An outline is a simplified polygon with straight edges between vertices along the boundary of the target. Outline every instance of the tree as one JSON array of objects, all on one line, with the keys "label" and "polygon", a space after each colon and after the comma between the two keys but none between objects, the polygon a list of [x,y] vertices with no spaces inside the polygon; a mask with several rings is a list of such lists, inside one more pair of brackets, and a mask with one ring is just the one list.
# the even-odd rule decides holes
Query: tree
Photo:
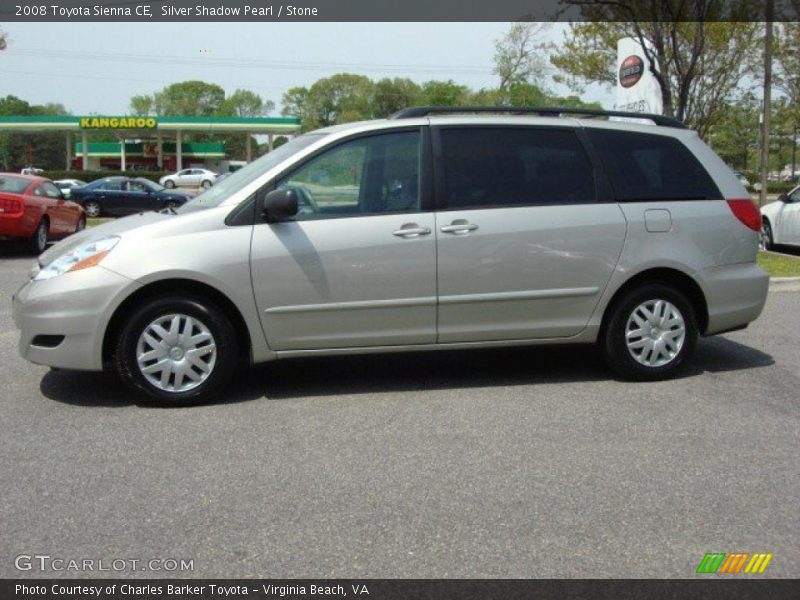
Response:
[{"label": "tree", "polygon": [[373,113],[372,98],[374,84],[368,77],[347,73],[340,73],[317,81],[308,89],[300,87],[292,88],[285,93],[283,99],[283,114],[292,114],[301,118],[302,128],[308,130],[358,120],[371,118]]},{"label": "tree", "polygon": [[226,98],[223,103],[221,113],[227,116],[246,117],[256,117],[265,115],[274,110],[275,106],[273,102],[269,100],[264,100],[260,96],[249,90],[237,89],[234,93]]},{"label": "tree", "polygon": [[422,87],[421,103],[425,105],[442,106],[456,106],[468,103],[470,91],[466,86],[458,84],[451,80],[443,81],[432,80],[424,83]]},{"label": "tree", "polygon": [[[62,168],[64,159],[64,138],[62,134],[54,133],[1,133],[0,138],[0,170],[7,171],[16,171],[32,162],[36,166],[42,168]],[[68,115],[63,105],[51,103],[43,105],[31,105],[27,102],[17,97],[10,95],[0,99],[0,116],[25,116]]]},{"label": "tree", "polygon": [[786,22],[778,25],[774,48],[774,55],[776,62],[776,68],[774,74],[774,80],[777,88],[785,94],[790,101],[790,110],[793,114],[795,125],[800,125],[800,80],[800,22]]},{"label": "tree", "polygon": [[402,109],[419,104],[422,92],[421,86],[407,78],[384,78],[374,84],[372,113],[374,117],[379,118],[388,116]]},{"label": "tree", "polygon": [[550,60],[562,73],[555,79],[568,83],[573,89],[581,91],[586,83],[616,84],[616,43],[620,38],[631,37],[639,41],[660,89],[665,113],[686,122],[705,137],[728,102],[735,98],[747,76],[758,71],[762,27],[759,23],[745,21],[711,22],[726,10],[729,18],[735,18],[735,7],[727,6],[720,0],[663,0],[659,3],[644,3],[621,0],[616,1],[566,0],[567,4],[582,5],[584,16],[594,22],[572,24],[562,47],[553,53]]},{"label": "tree", "polygon": [[518,22],[512,24],[505,35],[495,41],[494,68],[493,72],[500,78],[499,89],[501,96],[505,96],[512,85],[519,84],[532,84],[542,87],[547,70],[547,64],[542,57],[542,44],[537,43],[537,39],[550,25],[546,23]]},{"label": "tree", "polygon": [[134,96],[131,100],[131,109],[137,114],[155,114],[159,116],[211,116],[220,114],[225,98],[224,89],[217,85],[195,80],[171,84],[160,91],[150,96]]},{"label": "tree", "polygon": [[737,102],[727,104],[720,112],[720,118],[711,129],[709,136],[710,144],[718,155],[730,166],[741,171],[756,170],[757,166],[757,150],[759,143],[759,116],[761,109],[761,103],[751,92],[742,96]]},{"label": "tree", "polygon": [[138,115],[151,115],[154,111],[155,102],[153,96],[147,95],[138,95],[131,98],[130,105],[133,114]]}]

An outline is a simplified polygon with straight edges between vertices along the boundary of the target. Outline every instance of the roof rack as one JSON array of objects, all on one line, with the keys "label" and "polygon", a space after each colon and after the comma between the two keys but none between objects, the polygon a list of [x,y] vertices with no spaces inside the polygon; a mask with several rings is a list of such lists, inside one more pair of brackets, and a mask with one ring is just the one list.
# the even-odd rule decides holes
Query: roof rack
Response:
[{"label": "roof rack", "polygon": [[406,119],[423,117],[435,114],[493,113],[528,114],[543,116],[580,115],[592,117],[617,117],[643,119],[649,120],[658,126],[686,129],[686,124],[672,117],[647,113],[642,113],[561,107],[519,107],[497,106],[424,106],[404,109],[397,112],[387,118],[392,119]]}]

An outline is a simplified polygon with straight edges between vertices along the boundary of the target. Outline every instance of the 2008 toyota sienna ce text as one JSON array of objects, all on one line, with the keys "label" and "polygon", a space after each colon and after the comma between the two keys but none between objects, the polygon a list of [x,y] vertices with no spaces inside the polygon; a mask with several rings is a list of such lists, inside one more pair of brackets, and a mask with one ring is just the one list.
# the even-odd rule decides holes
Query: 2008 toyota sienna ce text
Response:
[{"label": "2008 toyota sienna ce text", "polygon": [[15,323],[21,331],[20,352],[28,361],[64,369],[95,370],[113,367],[127,384],[154,402],[186,404],[218,397],[240,363],[310,355],[564,343],[598,343],[611,369],[624,379],[653,380],[669,377],[688,361],[698,337],[742,328],[759,316],[767,296],[768,276],[756,264],[761,215],[732,171],[691,131],[667,117],[648,116],[649,122],[607,119],[620,113],[517,108],[512,115],[498,109],[412,108],[382,120],[336,126],[300,135],[219,183],[179,209],[134,215],[78,233],[46,250],[13,301]]}]

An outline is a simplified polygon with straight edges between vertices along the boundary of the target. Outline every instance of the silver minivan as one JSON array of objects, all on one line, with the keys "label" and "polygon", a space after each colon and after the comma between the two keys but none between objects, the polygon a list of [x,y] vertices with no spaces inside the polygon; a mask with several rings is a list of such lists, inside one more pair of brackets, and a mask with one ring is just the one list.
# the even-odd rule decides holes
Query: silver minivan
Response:
[{"label": "silver minivan", "polygon": [[736,175],[691,131],[667,117],[645,116],[651,123],[608,119],[643,115],[558,109],[527,109],[413,108],[381,120],[336,126],[301,135],[225,179],[176,211],[141,213],[83,231],[53,246],[39,257],[29,280],[13,297],[13,315],[21,334],[19,351],[28,361],[63,369],[98,370],[112,368],[143,397],[160,403],[189,404],[221,396],[239,364],[302,356],[565,343],[598,343],[612,371],[629,380],[655,380],[671,376],[688,361],[698,337],[743,328],[760,314],[767,296],[768,276],[755,263],[762,218]]}]

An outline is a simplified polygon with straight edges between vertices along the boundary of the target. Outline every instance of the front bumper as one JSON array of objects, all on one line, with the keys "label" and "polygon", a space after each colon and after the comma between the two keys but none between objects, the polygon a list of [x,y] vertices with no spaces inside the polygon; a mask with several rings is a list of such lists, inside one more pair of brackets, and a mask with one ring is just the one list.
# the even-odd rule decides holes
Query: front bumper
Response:
[{"label": "front bumper", "polygon": [[[65,369],[84,370],[103,370],[102,355],[103,336],[113,313],[125,297],[139,286],[137,282],[99,266],[40,281],[30,281],[21,287],[12,299],[15,326],[20,329],[19,352],[22,357],[34,363]],[[63,336],[63,340],[55,346],[34,344],[35,338],[42,339],[43,336]]]},{"label": "front bumper", "polygon": [[740,328],[755,320],[762,312],[767,297],[769,285],[769,275],[755,263],[745,263],[712,268],[701,271],[698,275],[698,280],[706,298],[709,314],[708,326],[705,333],[710,335]]}]

